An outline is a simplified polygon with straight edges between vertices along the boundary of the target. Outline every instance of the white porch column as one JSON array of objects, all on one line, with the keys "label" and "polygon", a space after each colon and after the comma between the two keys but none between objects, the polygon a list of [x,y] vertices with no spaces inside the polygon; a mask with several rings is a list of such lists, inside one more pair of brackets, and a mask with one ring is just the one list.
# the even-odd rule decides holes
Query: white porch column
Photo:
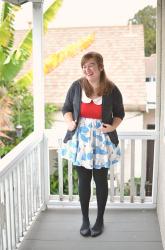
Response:
[{"label": "white porch column", "polygon": [[44,92],[43,61],[42,43],[43,31],[43,0],[34,0],[33,5],[33,86],[34,106],[34,131],[42,133],[45,127],[45,121],[44,102]]},{"label": "white porch column", "polygon": [[159,165],[158,186],[158,191],[157,208],[161,234],[162,236],[162,240],[164,248],[165,250],[165,0],[158,0],[157,3],[157,20],[158,18],[157,27],[157,81],[160,82],[160,144]]}]

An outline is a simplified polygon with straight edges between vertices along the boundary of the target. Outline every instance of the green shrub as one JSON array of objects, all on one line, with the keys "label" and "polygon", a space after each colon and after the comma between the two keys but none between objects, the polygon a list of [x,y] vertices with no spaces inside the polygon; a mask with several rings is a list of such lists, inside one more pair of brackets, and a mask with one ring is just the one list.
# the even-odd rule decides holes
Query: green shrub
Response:
[{"label": "green shrub", "polygon": [[[50,175],[50,194],[59,194],[59,190],[58,173],[58,163],[56,159],[55,160],[55,165],[53,174]],[[63,160],[63,192],[66,196],[69,192],[68,185],[68,161],[64,159]],[[73,169],[72,173],[73,183],[73,194],[78,194],[78,179],[77,172],[74,166]]]}]

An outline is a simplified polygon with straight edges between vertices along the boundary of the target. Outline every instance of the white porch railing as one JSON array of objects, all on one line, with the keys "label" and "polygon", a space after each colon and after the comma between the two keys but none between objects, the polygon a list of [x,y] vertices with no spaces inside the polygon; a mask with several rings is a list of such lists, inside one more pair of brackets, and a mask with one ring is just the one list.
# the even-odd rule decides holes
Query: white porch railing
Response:
[{"label": "white porch railing", "polygon": [[10,250],[16,249],[24,236],[24,235],[40,210],[44,203],[44,166],[43,162],[44,142],[43,136],[37,135],[33,133],[23,141],[9,153],[5,157],[0,160],[0,249],[5,250],[7,249]]},{"label": "white porch railing", "polygon": [[[109,172],[109,197],[107,205],[109,206],[126,207],[139,207],[143,208],[148,207],[156,207],[157,179],[157,151],[158,153],[157,135],[155,131],[149,130],[138,132],[119,132],[120,144],[122,155],[121,160],[115,168],[111,168]],[[68,174],[68,184],[64,183],[64,179],[66,179],[66,173],[64,174],[64,170],[63,161],[58,153],[58,175],[55,181],[58,182],[58,190],[56,194],[51,194],[49,200],[48,204],[53,205],[65,205],[72,206],[78,204],[78,195],[73,194],[73,170],[72,163],[68,162],[67,172]],[[147,183],[146,180],[147,158],[147,141],[152,141],[154,145],[154,155],[149,156],[153,158],[153,178],[152,183]],[[96,201],[95,196],[95,186],[93,181],[92,185],[91,204],[95,205]],[[68,193],[64,192],[64,185],[67,185]],[[152,190],[152,194],[151,191],[148,195],[147,189],[149,186]],[[53,136],[49,131],[49,135]]]},{"label": "white porch railing", "polygon": [[[48,165],[48,148],[47,139],[42,135],[37,135],[33,133],[23,141],[8,154],[4,158],[0,160],[0,249],[5,250],[11,250],[16,249],[27,231],[38,214],[45,205],[65,205],[70,206],[79,205],[78,198],[78,194],[73,194],[73,168],[71,163],[68,164],[68,193],[64,194],[64,181],[62,159],[58,155],[58,190],[56,195],[51,195],[49,190],[50,184]],[[110,170],[109,181],[109,191],[108,206],[126,207],[131,208],[131,207],[148,208],[156,206],[157,182],[157,176],[158,142],[156,133],[153,131],[119,133],[122,155],[121,161],[118,166]],[[146,194],[146,144],[148,140],[154,141],[154,163],[153,170],[152,193],[149,197]],[[140,182],[139,194],[138,195],[135,183],[136,171],[140,171],[138,174]],[[92,183],[91,205],[96,205],[95,196],[95,187]],[[129,193],[125,193],[125,181],[129,184]]]}]

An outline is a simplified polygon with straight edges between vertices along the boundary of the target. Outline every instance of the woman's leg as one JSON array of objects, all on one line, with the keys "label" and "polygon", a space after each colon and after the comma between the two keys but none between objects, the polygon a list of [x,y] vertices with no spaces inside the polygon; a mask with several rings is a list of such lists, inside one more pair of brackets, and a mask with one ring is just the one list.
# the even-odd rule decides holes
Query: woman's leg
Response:
[{"label": "woman's leg", "polygon": [[95,224],[92,229],[93,231],[93,236],[96,236],[102,233],[103,225],[103,220],[105,208],[107,200],[108,194],[108,180],[107,182],[108,169],[106,168],[102,168],[100,169],[93,169],[93,175],[96,186],[97,207],[97,218]]},{"label": "woman's leg", "polygon": [[80,231],[80,233],[84,236],[85,236],[89,235],[90,231],[89,214],[89,204],[91,192],[91,184],[92,174],[92,170],[79,166],[77,166],[76,169],[77,169],[79,184],[79,193],[81,209],[82,213],[83,221]]}]

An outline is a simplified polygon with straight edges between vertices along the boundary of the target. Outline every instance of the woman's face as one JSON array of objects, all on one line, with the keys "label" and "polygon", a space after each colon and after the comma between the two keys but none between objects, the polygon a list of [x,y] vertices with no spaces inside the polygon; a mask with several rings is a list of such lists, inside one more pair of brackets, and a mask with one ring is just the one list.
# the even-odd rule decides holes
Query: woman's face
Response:
[{"label": "woman's face", "polygon": [[100,72],[102,71],[102,67],[99,67],[95,60],[92,58],[87,61],[86,62],[83,66],[82,68],[84,75],[89,82],[98,81],[100,80]]}]

